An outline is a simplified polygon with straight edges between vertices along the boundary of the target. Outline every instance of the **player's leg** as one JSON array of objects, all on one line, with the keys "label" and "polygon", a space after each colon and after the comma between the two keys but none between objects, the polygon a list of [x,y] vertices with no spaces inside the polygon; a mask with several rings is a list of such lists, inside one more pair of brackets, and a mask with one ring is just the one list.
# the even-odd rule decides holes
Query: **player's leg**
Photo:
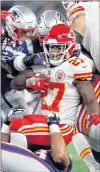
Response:
[{"label": "player's leg", "polygon": [[97,172],[95,171],[99,170],[99,164],[95,162],[97,161],[94,160],[94,157],[93,157],[91,148],[84,136],[83,134],[77,132],[76,135],[75,133],[72,139],[72,142],[77,152],[80,157],[85,163],[88,167],[90,171],[91,172]]},{"label": "player's leg", "polygon": [[[93,172],[100,169],[99,165],[96,163],[92,154],[92,151],[88,152],[90,149],[89,147],[95,148],[98,149],[96,148],[100,149],[100,147],[97,140],[95,140],[86,136],[84,136],[81,134],[79,134],[75,136],[73,140],[74,140],[74,145],[76,148],[77,152],[80,156],[81,153],[81,159],[83,155],[86,154],[83,159],[83,160],[89,168],[91,172],[92,169]],[[82,132],[82,130],[85,131],[87,126],[85,125],[87,124],[86,119],[86,111],[85,107],[82,107],[82,116],[80,115],[77,122],[78,126],[77,124],[78,130]],[[78,135],[82,135],[79,138]],[[84,138],[82,139],[81,137],[86,137]],[[87,142],[88,140],[88,144]],[[86,138],[86,141],[85,139]]]},{"label": "player's leg", "polygon": [[[100,153],[100,141],[96,139],[93,139],[87,136],[84,136],[88,142],[89,144],[90,146],[91,144],[91,148],[94,159],[100,164],[100,155],[99,157]],[[100,167],[99,166],[99,168],[100,168]]]},{"label": "player's leg", "polygon": [[[100,164],[100,152],[98,152],[92,149],[92,151],[94,158],[96,161],[97,162]],[[100,169],[100,168],[99,167],[99,169]]]},{"label": "player's leg", "polygon": [[11,131],[10,134],[10,143],[17,146],[27,149],[28,145],[27,144],[27,140],[25,136],[21,133]]},{"label": "player's leg", "polygon": [[52,168],[46,163],[38,157],[33,153],[27,149],[22,148],[18,146],[16,146],[10,143],[3,143],[5,142],[1,143],[1,153],[2,157],[1,155],[2,170],[6,172],[10,171],[11,172],[20,172],[24,171],[31,172],[29,171],[41,172],[43,171],[48,172],[52,171]]},{"label": "player's leg", "polygon": [[[20,132],[26,136],[28,141],[28,143],[30,143],[38,145],[42,145],[49,146],[50,144],[50,136],[47,120],[45,116],[44,115],[40,115],[36,114],[38,115],[26,115],[22,118],[24,119],[17,118],[12,120],[10,127],[11,130],[14,130]],[[73,127],[69,125],[61,124],[59,126],[62,134],[67,145],[70,141],[71,141],[73,133]]]}]

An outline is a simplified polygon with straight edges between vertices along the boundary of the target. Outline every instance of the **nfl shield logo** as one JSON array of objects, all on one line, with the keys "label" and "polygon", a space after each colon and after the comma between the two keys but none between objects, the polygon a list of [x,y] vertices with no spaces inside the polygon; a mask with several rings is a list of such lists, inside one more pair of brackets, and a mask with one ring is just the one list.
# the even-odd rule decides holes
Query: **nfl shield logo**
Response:
[{"label": "nfl shield logo", "polygon": [[63,81],[65,78],[65,74],[62,70],[58,70],[55,75],[56,80],[59,81]]}]

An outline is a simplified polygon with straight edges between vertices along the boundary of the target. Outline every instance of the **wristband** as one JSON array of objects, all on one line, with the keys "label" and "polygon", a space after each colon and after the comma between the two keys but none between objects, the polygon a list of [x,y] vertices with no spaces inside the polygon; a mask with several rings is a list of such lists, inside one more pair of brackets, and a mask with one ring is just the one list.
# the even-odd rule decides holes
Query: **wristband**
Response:
[{"label": "wristband", "polygon": [[56,132],[60,133],[60,129],[58,125],[56,124],[51,124],[49,127],[50,131],[50,134],[52,134]]},{"label": "wristband", "polygon": [[15,58],[13,63],[16,70],[18,71],[22,71],[26,69],[27,68],[23,62],[23,57],[24,59],[25,55],[21,55],[19,56],[18,56]]},{"label": "wristband", "polygon": [[3,124],[1,132],[7,134],[11,133],[10,132],[10,127],[4,123]]}]

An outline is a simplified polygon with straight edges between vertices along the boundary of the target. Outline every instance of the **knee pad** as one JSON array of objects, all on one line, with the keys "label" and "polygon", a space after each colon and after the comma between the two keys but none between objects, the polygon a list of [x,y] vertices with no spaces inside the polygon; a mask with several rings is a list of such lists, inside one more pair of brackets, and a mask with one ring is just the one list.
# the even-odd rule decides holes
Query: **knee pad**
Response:
[{"label": "knee pad", "polygon": [[93,125],[90,127],[89,136],[90,137],[97,140],[100,140],[100,124],[96,125]]},{"label": "knee pad", "polygon": [[12,143],[13,144],[24,148],[27,149],[27,140],[25,136],[26,135],[24,135],[20,133],[13,133],[12,131],[10,138],[10,143]]}]

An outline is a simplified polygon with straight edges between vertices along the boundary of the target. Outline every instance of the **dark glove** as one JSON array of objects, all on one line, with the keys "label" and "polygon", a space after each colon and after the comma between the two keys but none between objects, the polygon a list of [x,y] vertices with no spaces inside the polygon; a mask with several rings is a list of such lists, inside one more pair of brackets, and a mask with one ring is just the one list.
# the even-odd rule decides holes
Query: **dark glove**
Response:
[{"label": "dark glove", "polygon": [[[7,64],[11,70],[11,74],[14,76],[18,75],[19,74],[19,70],[18,72],[14,66],[14,58],[16,57],[12,56],[4,56],[6,55],[2,53],[8,53],[6,52],[2,52],[1,63],[2,65],[6,67]],[[10,53],[9,52],[9,54],[10,54]],[[9,74],[9,71],[8,72]]]},{"label": "dark glove", "polygon": [[45,116],[47,117],[48,125],[49,126],[53,124],[59,125],[59,121],[60,119],[61,118],[57,117],[56,113],[52,113],[54,114],[51,116]]},{"label": "dark glove", "polygon": [[34,64],[34,58],[35,54],[31,54],[33,55],[27,55],[22,59],[24,60],[22,60],[25,66],[28,67],[35,65]]},{"label": "dark glove", "polygon": [[10,125],[11,119],[15,117],[17,114],[17,113],[22,112],[23,112],[25,108],[24,107],[19,105],[19,106],[12,108],[5,120],[4,122],[6,125]]},{"label": "dark glove", "polygon": [[44,53],[40,53],[36,54],[35,53],[31,55],[27,55],[23,58],[23,62],[26,67],[30,67],[34,65],[45,65],[46,67],[46,63],[47,63],[45,59],[45,54]]}]

